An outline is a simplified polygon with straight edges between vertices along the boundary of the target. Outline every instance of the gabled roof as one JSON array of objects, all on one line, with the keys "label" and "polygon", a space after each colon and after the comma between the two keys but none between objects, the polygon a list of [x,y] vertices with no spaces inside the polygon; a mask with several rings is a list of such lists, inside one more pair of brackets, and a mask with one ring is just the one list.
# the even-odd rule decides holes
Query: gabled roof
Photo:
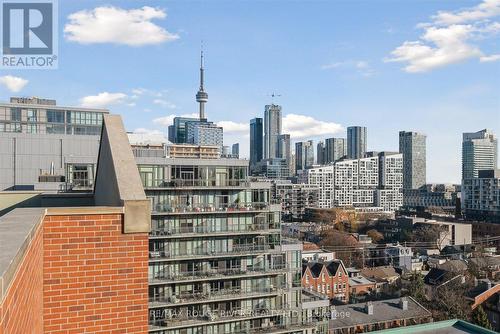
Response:
[{"label": "gabled roof", "polygon": [[347,271],[342,261],[337,259],[329,261],[323,262],[319,262],[311,261],[303,264],[302,269],[302,274],[303,276],[307,268],[309,268],[312,274],[315,278],[319,277],[323,269],[325,267],[331,277],[332,276],[336,275],[340,266],[342,268],[345,274],[347,274]]},{"label": "gabled roof", "polygon": [[444,270],[436,268],[431,268],[431,269],[424,279],[424,283],[431,285],[439,285],[443,281],[445,276],[447,272]]}]

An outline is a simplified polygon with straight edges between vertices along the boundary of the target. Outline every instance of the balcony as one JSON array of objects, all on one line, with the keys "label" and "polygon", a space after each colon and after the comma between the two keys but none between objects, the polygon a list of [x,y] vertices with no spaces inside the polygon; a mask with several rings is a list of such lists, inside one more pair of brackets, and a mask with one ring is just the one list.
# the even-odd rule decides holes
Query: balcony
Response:
[{"label": "balcony", "polygon": [[[275,316],[276,310],[272,312],[269,308],[265,308],[247,309],[237,308],[230,310],[215,310],[203,312],[201,310],[192,314],[183,313],[179,312],[179,315],[166,312],[164,312],[165,316],[161,318],[150,319],[149,324],[149,333],[167,329],[175,329],[194,326],[206,325],[256,319],[269,318]],[[277,308],[281,312],[290,308],[288,304]]]},{"label": "balcony", "polygon": [[213,235],[243,234],[259,234],[263,232],[280,231],[280,228],[269,224],[251,224],[253,225],[241,226],[226,226],[215,230],[215,226],[194,226],[170,228],[153,228],[150,233],[150,239],[163,239],[168,238],[189,237],[196,236],[203,237]]},{"label": "balcony", "polygon": [[215,301],[226,300],[238,300],[243,299],[258,298],[276,295],[280,289],[285,289],[287,286],[281,286],[279,287],[264,287],[254,288],[250,290],[243,290],[240,288],[213,290],[206,292],[199,291],[187,292],[179,295],[167,296],[161,296],[151,297],[149,300],[149,308],[157,308],[188,305],[201,304]]},{"label": "balcony", "polygon": [[239,334],[269,333],[277,334],[280,333],[290,333],[306,329],[316,328],[316,322],[311,321],[307,321],[301,322],[295,321],[288,324],[272,324],[265,326],[248,328],[234,333]]},{"label": "balcony", "polygon": [[203,249],[196,249],[191,252],[179,253],[174,254],[169,251],[150,251],[149,253],[150,261],[154,262],[158,261],[179,260],[188,259],[224,257],[236,255],[240,255],[281,252],[281,248],[280,245],[264,245],[245,244],[241,245],[233,245],[231,249],[227,250]]},{"label": "balcony", "polygon": [[245,270],[240,267],[235,268],[217,269],[201,271],[198,270],[194,271],[174,273],[169,273],[161,272],[154,276],[149,278],[149,284],[156,284],[175,283],[193,281],[206,281],[230,278],[241,276],[247,277],[262,276],[266,276],[274,274],[278,274],[289,270],[289,266],[283,264],[253,268],[248,266]]},{"label": "balcony", "polygon": [[145,189],[164,189],[169,188],[174,189],[178,188],[182,189],[191,188],[236,188],[247,188],[250,186],[250,182],[246,181],[246,179],[226,180],[201,180],[187,179],[185,180],[179,179],[170,181],[160,180],[154,180],[151,186],[145,184]]},{"label": "balcony", "polygon": [[270,203],[266,202],[252,202],[248,203],[244,203],[238,204],[234,203],[230,204],[225,203],[219,204],[204,204],[204,203],[188,205],[173,205],[166,203],[161,203],[154,206],[152,211],[153,215],[182,214],[188,213],[189,214],[223,213],[236,213],[253,212],[268,211],[271,207]]}]

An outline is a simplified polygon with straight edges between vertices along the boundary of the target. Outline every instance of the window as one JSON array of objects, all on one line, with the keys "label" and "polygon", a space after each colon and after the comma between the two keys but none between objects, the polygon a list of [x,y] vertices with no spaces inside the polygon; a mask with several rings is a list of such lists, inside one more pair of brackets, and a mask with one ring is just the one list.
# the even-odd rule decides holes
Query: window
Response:
[{"label": "window", "polygon": [[11,121],[20,122],[21,120],[21,109],[19,108],[11,108]]},{"label": "window", "polygon": [[47,118],[47,122],[50,123],[64,123],[64,113],[63,111],[51,110],[47,110],[46,112]]},{"label": "window", "polygon": [[37,122],[37,110],[32,109],[28,109],[27,112],[27,121],[30,122]]}]

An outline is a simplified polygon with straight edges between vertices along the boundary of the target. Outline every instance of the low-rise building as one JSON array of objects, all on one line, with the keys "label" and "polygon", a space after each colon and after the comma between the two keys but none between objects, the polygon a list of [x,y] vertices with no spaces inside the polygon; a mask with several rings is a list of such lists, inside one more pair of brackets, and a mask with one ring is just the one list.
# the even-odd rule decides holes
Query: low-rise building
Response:
[{"label": "low-rise building", "polygon": [[346,268],[341,260],[333,260],[325,262],[317,261],[304,262],[302,268],[302,286],[307,290],[311,290],[329,297],[332,301],[344,303],[349,301],[349,276]]},{"label": "low-rise building", "polygon": [[419,324],[432,322],[432,316],[430,312],[411,297],[406,298],[390,299],[386,300],[337,306],[334,312],[335,318],[329,321],[329,334],[344,334],[361,333]]}]

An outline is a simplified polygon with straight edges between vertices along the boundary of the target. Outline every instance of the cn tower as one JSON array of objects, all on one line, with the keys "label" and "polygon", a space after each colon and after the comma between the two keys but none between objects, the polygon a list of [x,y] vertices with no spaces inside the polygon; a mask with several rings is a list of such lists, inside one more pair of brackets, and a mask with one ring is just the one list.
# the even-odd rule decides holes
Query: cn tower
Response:
[{"label": "cn tower", "polygon": [[196,95],[196,100],[199,104],[199,115],[200,121],[204,121],[206,120],[205,115],[205,104],[208,100],[208,94],[205,92],[204,87],[204,71],[203,50],[201,50],[200,73],[200,85],[199,90]]}]

